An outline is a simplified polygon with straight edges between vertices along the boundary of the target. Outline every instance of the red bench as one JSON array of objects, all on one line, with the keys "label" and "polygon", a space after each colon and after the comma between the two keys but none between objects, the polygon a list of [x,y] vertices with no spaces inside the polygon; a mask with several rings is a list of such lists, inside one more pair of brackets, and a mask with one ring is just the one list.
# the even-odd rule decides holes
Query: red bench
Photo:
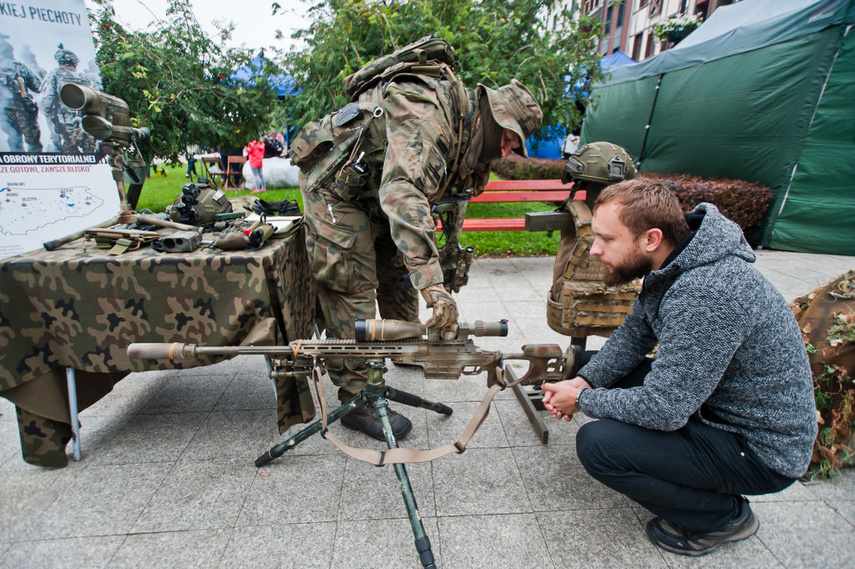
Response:
[{"label": "red bench", "polygon": [[[560,204],[569,196],[572,191],[573,184],[564,184],[559,180],[520,180],[492,181],[488,183],[483,193],[469,202],[472,203],[485,203],[542,202]],[[525,218],[487,218],[475,219],[465,218],[463,224],[463,231],[520,231],[525,230]],[[575,199],[584,199],[584,192],[578,192]]]}]

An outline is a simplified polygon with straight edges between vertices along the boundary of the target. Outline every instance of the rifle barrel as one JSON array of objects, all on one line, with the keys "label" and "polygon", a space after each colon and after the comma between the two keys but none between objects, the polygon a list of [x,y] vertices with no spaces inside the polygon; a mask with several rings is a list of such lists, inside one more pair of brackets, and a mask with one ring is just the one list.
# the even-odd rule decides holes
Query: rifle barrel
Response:
[{"label": "rifle barrel", "polygon": [[133,343],[128,346],[127,351],[128,357],[132,359],[166,359],[174,361],[191,359],[201,356],[207,356],[228,355],[232,356],[241,355],[261,355],[292,354],[291,346],[235,346],[207,347],[175,342],[177,343]]}]

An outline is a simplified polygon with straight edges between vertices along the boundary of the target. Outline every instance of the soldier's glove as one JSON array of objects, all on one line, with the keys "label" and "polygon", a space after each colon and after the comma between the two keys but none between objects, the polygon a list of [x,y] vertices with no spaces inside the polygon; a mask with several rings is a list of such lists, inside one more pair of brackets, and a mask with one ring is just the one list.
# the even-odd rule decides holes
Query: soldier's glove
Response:
[{"label": "soldier's glove", "polygon": [[457,323],[458,317],[458,311],[456,303],[449,293],[446,290],[442,284],[434,284],[420,291],[426,302],[427,307],[433,309],[433,313],[431,317],[425,324],[427,328],[441,328]]}]

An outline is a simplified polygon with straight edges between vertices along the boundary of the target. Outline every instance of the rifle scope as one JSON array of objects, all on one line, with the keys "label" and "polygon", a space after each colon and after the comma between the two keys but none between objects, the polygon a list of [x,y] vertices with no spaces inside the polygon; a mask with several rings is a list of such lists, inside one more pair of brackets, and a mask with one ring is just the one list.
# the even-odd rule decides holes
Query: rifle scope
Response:
[{"label": "rifle scope", "polygon": [[[376,320],[356,319],[355,324],[355,339],[360,342],[383,341],[390,341],[415,338],[427,335],[427,328],[422,324],[396,320]],[[440,333],[442,337],[446,341],[469,335],[478,336],[500,336],[504,337],[508,335],[508,321],[486,322],[478,320],[471,326],[465,322],[461,322],[442,329]]]}]

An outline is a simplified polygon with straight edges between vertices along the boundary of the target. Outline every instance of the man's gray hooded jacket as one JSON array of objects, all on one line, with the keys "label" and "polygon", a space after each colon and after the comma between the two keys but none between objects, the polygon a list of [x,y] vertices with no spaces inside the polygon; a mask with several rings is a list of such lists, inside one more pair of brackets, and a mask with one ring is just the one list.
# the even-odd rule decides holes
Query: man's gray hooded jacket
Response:
[{"label": "man's gray hooded jacket", "polygon": [[[704,216],[692,239],[669,264],[646,275],[641,293],[625,323],[608,340],[602,350],[579,373],[594,389],[581,391],[577,406],[589,416],[616,420],[654,430],[671,431],[682,428],[691,418],[744,437],[749,447],[773,470],[792,479],[802,476],[808,467],[817,428],[812,381],[807,355],[796,321],[784,297],[750,264],[756,259],[739,226],[721,215],[714,205],[703,203],[692,212]],[[652,368],[641,387],[625,389],[605,389],[633,370],[659,342],[659,347]]]}]

